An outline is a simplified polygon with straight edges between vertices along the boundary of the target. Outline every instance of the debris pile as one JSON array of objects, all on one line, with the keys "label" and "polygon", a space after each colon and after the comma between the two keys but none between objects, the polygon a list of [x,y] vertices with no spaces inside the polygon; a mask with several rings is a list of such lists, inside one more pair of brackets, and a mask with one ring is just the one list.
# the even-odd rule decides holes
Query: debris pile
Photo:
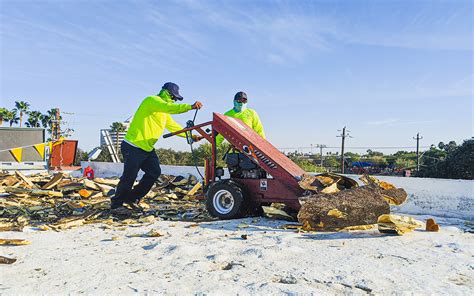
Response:
[{"label": "debris pile", "polygon": [[153,222],[157,219],[169,220],[198,221],[204,221],[211,220],[205,209],[201,185],[194,176],[185,177],[181,176],[161,175],[152,189],[140,202],[141,211],[133,210],[131,216],[125,217],[118,217],[110,214],[110,197],[114,191],[120,179],[110,179],[96,178],[92,180],[84,178],[74,178],[64,173],[57,173],[52,176],[47,173],[39,173],[28,177],[17,171],[13,174],[0,172],[0,231],[21,231],[27,225],[38,227],[39,230],[60,230],[91,223],[120,224],[147,223]]},{"label": "debris pile", "polygon": [[[110,210],[110,197],[114,194],[119,178],[110,179],[98,178],[91,180],[84,178],[74,178],[62,172],[51,175],[45,172],[26,177],[18,171],[14,173],[0,173],[0,231],[22,231],[25,226],[33,226],[40,230],[53,230],[58,231],[86,224],[101,223],[108,225],[125,225],[139,223],[152,223],[158,220],[186,221],[197,222],[213,220],[206,211],[201,183],[192,174],[188,177],[167,175],[161,175],[151,190],[140,202],[140,209],[132,209],[131,214],[126,216],[113,215]],[[369,229],[378,225],[379,232],[401,234],[425,226],[414,219],[390,214],[390,205],[399,205],[406,201],[407,193],[402,189],[368,175],[359,178],[365,185],[361,186],[353,179],[337,174],[326,173],[318,175],[304,175],[299,185],[306,190],[304,196],[300,198],[301,208],[297,217],[300,224],[288,226],[292,229],[300,229],[304,231],[332,231]],[[284,204],[273,204],[269,206],[262,206],[263,212],[267,217],[292,221],[294,218],[286,213]],[[439,226],[432,220],[426,224],[426,231],[439,231]]]},{"label": "debris pile", "polygon": [[[357,182],[347,177],[335,174],[327,173],[315,176],[309,175],[305,175],[300,182],[300,186],[307,191],[307,195],[299,199],[302,206],[298,214],[298,221],[303,224],[304,229],[323,230],[338,230],[350,227],[380,223],[385,223],[384,226],[378,228],[388,232],[389,227],[396,233],[404,233],[405,231],[398,231],[397,223],[386,223],[386,217],[393,217],[390,215],[390,205],[399,205],[406,201],[407,197],[407,193],[402,188],[397,188],[393,185],[370,176],[364,176],[359,179],[366,185],[360,187]],[[381,222],[379,217],[385,217]],[[393,219],[398,222],[398,219]]]}]

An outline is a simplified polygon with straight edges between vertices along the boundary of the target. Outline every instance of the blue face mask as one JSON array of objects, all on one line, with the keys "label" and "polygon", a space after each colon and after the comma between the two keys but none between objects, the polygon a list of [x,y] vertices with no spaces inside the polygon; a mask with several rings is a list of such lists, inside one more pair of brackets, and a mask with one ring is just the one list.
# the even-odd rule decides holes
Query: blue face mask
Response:
[{"label": "blue face mask", "polygon": [[237,112],[241,112],[245,110],[246,110],[247,106],[247,103],[244,103],[238,102],[234,100],[234,110]]}]

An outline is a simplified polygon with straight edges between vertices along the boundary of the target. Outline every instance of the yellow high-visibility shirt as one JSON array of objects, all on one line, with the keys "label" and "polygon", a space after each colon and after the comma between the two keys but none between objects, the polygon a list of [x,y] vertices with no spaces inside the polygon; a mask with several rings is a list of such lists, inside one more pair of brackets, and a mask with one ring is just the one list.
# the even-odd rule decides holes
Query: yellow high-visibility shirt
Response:
[{"label": "yellow high-visibility shirt", "polygon": [[[226,112],[224,115],[242,120],[246,125],[250,127],[258,134],[263,138],[266,139],[263,126],[259,117],[256,111],[248,108],[243,111],[239,112],[236,112],[234,108]],[[218,147],[221,143],[222,143],[224,139],[222,135],[219,134],[216,138],[216,143]]]},{"label": "yellow high-visibility shirt", "polygon": [[[177,114],[184,113],[192,109],[191,105],[187,104],[177,104],[172,101],[167,91],[162,90],[158,96],[150,96],[144,99],[137,110],[135,114],[125,137],[125,140],[147,152],[151,152],[154,148],[155,144],[163,133],[165,128],[170,132],[175,132],[184,128],[174,120],[170,114]],[[177,136],[185,137],[184,133]]]}]

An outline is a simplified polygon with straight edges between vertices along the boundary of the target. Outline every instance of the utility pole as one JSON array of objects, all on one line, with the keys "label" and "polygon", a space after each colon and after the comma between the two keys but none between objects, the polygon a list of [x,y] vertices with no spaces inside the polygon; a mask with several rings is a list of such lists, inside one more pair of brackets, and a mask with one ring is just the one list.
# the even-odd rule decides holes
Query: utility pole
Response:
[{"label": "utility pole", "polygon": [[323,144],[318,144],[314,147],[319,148],[320,148],[320,166],[323,167],[323,148],[326,148],[327,146]]},{"label": "utility pole", "polygon": [[59,139],[60,137],[60,132],[61,134],[60,127],[60,112],[59,108],[56,108],[56,116],[55,114],[56,118],[56,139]]},{"label": "utility pole", "polygon": [[[340,137],[342,138],[341,153],[341,174],[344,174],[344,150],[345,138],[347,137],[351,137],[349,134],[350,131],[348,129],[346,132],[346,128],[345,125],[343,129],[342,129],[342,134],[336,137]],[[341,131],[341,130],[337,130],[340,131]]]},{"label": "utility pole", "polygon": [[422,136],[421,138],[418,131],[416,138],[414,136],[413,139],[415,139],[417,141],[416,148],[416,155],[417,159],[416,160],[417,172],[419,172],[420,165],[419,162],[420,159],[419,154],[419,141],[424,138]]},{"label": "utility pole", "polygon": [[60,135],[60,113],[59,108],[55,108],[55,110],[54,119],[50,121],[52,122],[51,129],[51,136],[53,140],[55,140],[59,139]]}]

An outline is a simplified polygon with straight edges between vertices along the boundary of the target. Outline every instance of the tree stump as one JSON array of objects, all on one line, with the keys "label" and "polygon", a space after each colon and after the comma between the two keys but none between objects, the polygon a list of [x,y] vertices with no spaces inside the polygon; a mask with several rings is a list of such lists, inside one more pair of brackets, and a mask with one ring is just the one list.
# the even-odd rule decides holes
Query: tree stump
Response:
[{"label": "tree stump", "polygon": [[381,190],[373,186],[364,186],[346,190],[331,194],[316,194],[300,199],[302,206],[298,214],[298,221],[307,227],[316,230],[337,230],[345,227],[363,225],[376,224],[379,216],[390,213],[390,208],[388,203],[381,194]]}]

